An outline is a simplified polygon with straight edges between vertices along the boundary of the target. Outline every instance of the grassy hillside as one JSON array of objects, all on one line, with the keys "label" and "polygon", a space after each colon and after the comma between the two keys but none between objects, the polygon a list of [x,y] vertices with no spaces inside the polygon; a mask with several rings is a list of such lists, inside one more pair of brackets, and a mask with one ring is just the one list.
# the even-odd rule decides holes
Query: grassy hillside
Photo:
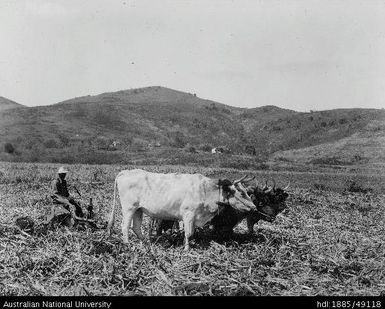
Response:
[{"label": "grassy hillside", "polygon": [[1,96],[0,97],[0,112],[5,110],[20,107],[24,106],[20,104],[8,99]]},{"label": "grassy hillside", "polygon": [[261,160],[278,151],[292,150],[343,142],[347,137],[352,141],[358,138],[363,140],[357,144],[366,149],[365,157],[371,158],[376,155],[370,153],[371,149],[364,146],[368,139],[376,138],[375,134],[381,136],[385,131],[382,126],[376,127],[375,131],[364,131],[371,126],[385,121],[385,111],[372,109],[347,109],[302,113],[273,106],[266,106],[250,109],[233,107],[212,101],[199,98],[194,94],[186,93],[162,87],[148,87],[75,98],[49,106],[31,107],[20,107],[16,109],[0,109],[0,143],[10,142],[16,146],[20,153],[35,152],[35,157],[41,157],[41,149],[47,149],[52,153],[59,149],[64,149],[83,155],[93,151],[116,150],[126,153],[145,152],[154,153],[154,145],[167,148],[183,148],[190,146],[207,150],[216,146],[227,146],[235,154],[256,154]]},{"label": "grassy hillside", "polygon": [[63,139],[93,141],[98,137],[112,138],[120,141],[127,146],[131,144],[134,138],[149,142],[158,142],[164,145],[183,147],[186,143],[195,144],[203,142],[226,144],[233,144],[243,129],[242,125],[233,121],[234,114],[230,111],[236,109],[224,105],[201,99],[191,95],[160,87],[151,87],[149,88],[78,98],[49,106],[27,108],[16,111],[11,110],[0,114],[1,119],[0,136],[13,139],[18,137],[32,139],[37,141],[42,140],[53,139],[63,143]]},{"label": "grassy hillside", "polygon": [[385,162],[385,121],[371,121],[361,130],[350,136],[331,142],[319,145],[292,150],[276,152],[273,157],[275,160],[296,162],[297,163],[309,163],[323,165],[346,165],[359,163],[378,162]]}]

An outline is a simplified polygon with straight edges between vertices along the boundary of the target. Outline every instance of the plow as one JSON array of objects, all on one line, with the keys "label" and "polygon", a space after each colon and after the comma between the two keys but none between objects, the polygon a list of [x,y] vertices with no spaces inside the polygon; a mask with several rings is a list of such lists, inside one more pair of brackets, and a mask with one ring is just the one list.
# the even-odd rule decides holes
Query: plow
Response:
[{"label": "plow", "polygon": [[66,198],[57,197],[56,201],[60,203],[52,203],[49,213],[42,216],[40,222],[36,222],[29,216],[18,217],[15,222],[16,228],[23,233],[26,233],[30,235],[44,233],[51,229],[59,227],[66,227],[70,228],[75,227],[89,227],[94,230],[103,229],[106,227],[97,223],[97,220],[95,220],[95,216],[93,208],[93,201],[90,197],[84,216],[80,216],[76,214],[75,205],[71,204]]}]

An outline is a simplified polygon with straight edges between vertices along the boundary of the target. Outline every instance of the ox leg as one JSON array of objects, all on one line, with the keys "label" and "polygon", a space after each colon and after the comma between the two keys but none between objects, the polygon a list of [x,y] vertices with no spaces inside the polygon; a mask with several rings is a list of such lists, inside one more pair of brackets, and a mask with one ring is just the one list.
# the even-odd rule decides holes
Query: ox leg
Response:
[{"label": "ox leg", "polygon": [[136,210],[136,209],[126,211],[123,215],[122,222],[121,228],[122,226],[123,242],[127,244],[128,242],[128,240],[129,230],[131,226],[131,222]]},{"label": "ox leg", "polygon": [[174,232],[178,232],[180,228],[179,223],[179,221],[174,221],[173,228]]},{"label": "ox leg", "polygon": [[161,236],[162,232],[163,224],[164,221],[159,219],[157,220],[156,221],[156,236]]},{"label": "ox leg", "polygon": [[253,234],[254,228],[254,220],[252,219],[253,218],[247,217],[247,224],[248,232],[249,234]]},{"label": "ox leg", "polygon": [[156,222],[155,223],[155,219],[150,218],[148,230],[149,230],[148,233],[149,239],[151,239],[152,235],[152,231],[154,230]]},{"label": "ox leg", "polygon": [[251,216],[250,216],[246,218],[247,222],[247,226],[249,234],[253,234],[254,230],[254,226],[257,222],[258,224],[259,219],[257,219]]},{"label": "ox leg", "polygon": [[194,215],[192,214],[188,214],[183,218],[185,237],[185,243],[184,250],[187,251],[188,251],[190,247],[189,244],[189,238],[193,235],[194,231]]},{"label": "ox leg", "polygon": [[144,240],[144,237],[141,230],[142,219],[143,215],[143,211],[140,209],[139,209],[134,213],[133,220],[133,230],[134,232],[140,240]]}]

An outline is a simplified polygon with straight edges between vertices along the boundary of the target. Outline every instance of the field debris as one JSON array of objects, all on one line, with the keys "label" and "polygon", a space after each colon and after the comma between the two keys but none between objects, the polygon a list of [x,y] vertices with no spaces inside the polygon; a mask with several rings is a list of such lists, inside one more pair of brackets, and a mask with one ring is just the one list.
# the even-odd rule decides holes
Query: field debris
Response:
[{"label": "field debris", "polygon": [[29,234],[33,234],[34,230],[35,222],[29,216],[26,216],[16,219],[15,224],[20,230],[25,232]]},{"label": "field debris", "polygon": [[[128,244],[122,244],[119,223],[115,225],[114,233],[108,238],[102,229],[57,227],[42,233],[35,232],[42,216],[50,207],[50,199],[45,196],[50,179],[48,175],[57,168],[54,164],[39,164],[36,170],[33,164],[20,164],[16,166],[8,163],[0,163],[5,175],[0,180],[0,294],[5,295],[143,295],[206,295],[238,295],[355,295],[385,295],[385,275],[383,268],[385,261],[385,196],[373,186],[375,190],[365,192],[344,192],[340,185],[342,174],[337,177],[328,175],[322,180],[329,178],[327,191],[315,187],[314,183],[320,183],[320,177],[308,178],[305,185],[299,174],[297,181],[293,175],[274,173],[274,177],[284,184],[291,177],[292,183],[286,209],[272,223],[262,222],[255,226],[253,235],[248,235],[245,221],[238,225],[230,237],[219,237],[206,228],[197,229],[189,252],[183,252],[183,233],[179,232],[152,237],[151,241],[140,242],[134,234],[130,235]],[[93,194],[96,214],[100,221],[105,221],[111,210],[114,173],[123,167],[116,166],[87,166],[77,165],[79,188],[83,195]],[[214,178],[218,176],[234,178],[245,172],[233,171],[220,171],[202,168],[187,168],[193,172],[199,172]],[[30,219],[25,219],[25,230],[16,226],[16,219],[28,216],[34,223],[32,237]],[[32,182],[15,181],[16,177],[23,179],[35,171],[39,171]],[[98,174],[98,181],[103,183],[90,185],[96,168],[104,171]],[[148,236],[148,217],[144,217],[143,234]],[[174,167],[167,171],[178,171],[178,167]],[[333,182],[339,182],[333,190]],[[371,184],[365,183],[365,189]]]}]

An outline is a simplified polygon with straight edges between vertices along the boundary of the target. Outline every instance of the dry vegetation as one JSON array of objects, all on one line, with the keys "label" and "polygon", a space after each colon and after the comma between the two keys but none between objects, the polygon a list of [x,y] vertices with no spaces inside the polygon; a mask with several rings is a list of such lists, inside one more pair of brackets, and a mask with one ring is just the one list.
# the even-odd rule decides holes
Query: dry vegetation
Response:
[{"label": "dry vegetation", "polygon": [[[207,229],[197,230],[190,252],[183,252],[183,237],[181,233],[163,236],[148,243],[141,244],[133,234],[128,245],[123,245],[120,239],[120,222],[115,223],[115,234],[106,240],[102,230],[60,228],[31,236],[18,230],[14,223],[17,218],[28,215],[38,223],[50,207],[48,188],[58,166],[54,164],[22,164],[0,163],[0,295],[385,295],[385,215],[384,176],[375,175],[359,176],[340,173],[318,174],[287,172],[251,171],[261,179],[273,176],[281,186],[290,179],[292,184],[288,201],[288,209],[278,216],[274,223],[260,223],[253,236],[247,236],[244,223],[239,224],[232,239],[222,239],[212,236]],[[113,190],[113,179],[118,171],[129,166],[75,165],[69,167],[71,171],[69,182],[75,184],[83,195],[84,202],[93,196],[99,223],[104,222],[110,210]],[[199,172],[210,177],[236,177],[245,172],[236,170],[187,167],[154,167],[146,166],[147,170],[163,172]]]}]

